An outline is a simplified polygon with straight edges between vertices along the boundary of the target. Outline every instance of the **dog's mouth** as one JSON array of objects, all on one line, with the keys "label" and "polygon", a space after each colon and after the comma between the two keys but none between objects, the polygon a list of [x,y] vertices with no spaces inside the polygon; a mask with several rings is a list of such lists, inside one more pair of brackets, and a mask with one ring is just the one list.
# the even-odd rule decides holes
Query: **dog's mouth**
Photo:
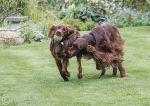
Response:
[{"label": "dog's mouth", "polygon": [[58,36],[62,36],[64,35],[60,32],[56,32],[55,35]]},{"label": "dog's mouth", "polygon": [[54,35],[54,41],[60,42],[62,40],[62,36]]}]

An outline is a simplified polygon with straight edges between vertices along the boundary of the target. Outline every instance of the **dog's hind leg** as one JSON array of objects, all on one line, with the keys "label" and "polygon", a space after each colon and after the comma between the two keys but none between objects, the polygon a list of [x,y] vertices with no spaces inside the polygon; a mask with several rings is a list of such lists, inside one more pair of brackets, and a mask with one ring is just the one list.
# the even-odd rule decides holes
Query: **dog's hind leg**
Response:
[{"label": "dog's hind leg", "polygon": [[120,76],[123,77],[127,77],[127,74],[124,67],[122,62],[119,62],[118,64],[118,68],[120,72]]},{"label": "dog's hind leg", "polygon": [[117,67],[116,66],[112,66],[113,70],[112,77],[116,77],[117,75]]},{"label": "dog's hind leg", "polygon": [[101,70],[100,78],[105,75],[106,71],[105,67],[102,67]]},{"label": "dog's hind leg", "polygon": [[95,60],[96,65],[96,69],[99,70],[101,70],[101,68],[98,62],[96,61]]}]

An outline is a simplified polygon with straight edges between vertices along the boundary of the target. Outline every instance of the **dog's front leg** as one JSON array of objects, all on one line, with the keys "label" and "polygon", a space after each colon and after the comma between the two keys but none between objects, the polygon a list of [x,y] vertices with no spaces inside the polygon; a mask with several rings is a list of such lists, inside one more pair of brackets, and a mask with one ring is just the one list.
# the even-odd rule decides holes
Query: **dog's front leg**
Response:
[{"label": "dog's front leg", "polygon": [[78,75],[77,73],[78,79],[82,79],[82,71],[81,60],[81,56],[77,56],[78,69]]},{"label": "dog's front leg", "polygon": [[70,77],[70,74],[67,69],[69,61],[67,58],[63,58],[61,59],[62,67],[62,72],[68,77]]},{"label": "dog's front leg", "polygon": [[62,69],[62,65],[61,61],[55,58],[55,61],[59,71],[61,76],[64,80],[65,81],[69,81],[69,80],[63,72]]}]

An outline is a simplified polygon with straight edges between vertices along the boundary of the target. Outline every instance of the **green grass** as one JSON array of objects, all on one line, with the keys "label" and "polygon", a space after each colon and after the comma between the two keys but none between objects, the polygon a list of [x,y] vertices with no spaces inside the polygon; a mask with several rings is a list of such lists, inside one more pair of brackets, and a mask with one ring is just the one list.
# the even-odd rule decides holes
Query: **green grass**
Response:
[{"label": "green grass", "polygon": [[70,61],[69,70],[71,74],[70,82],[64,82],[60,76],[54,61],[50,53],[49,49],[49,45],[48,40],[42,43],[38,43],[26,44],[19,46],[5,46],[0,48],[0,106],[63,106],[149,106],[150,102],[150,27],[138,27],[134,28],[124,28],[120,29],[122,35],[125,40],[126,44],[125,49],[125,66],[127,70],[129,76],[126,78],[120,78],[119,75],[115,78],[111,78],[112,69],[107,70],[106,76],[99,79],[99,71],[96,70],[94,62],[91,60],[82,60],[83,72],[83,79],[78,81],[77,77],[77,68],[76,59],[72,58]]}]

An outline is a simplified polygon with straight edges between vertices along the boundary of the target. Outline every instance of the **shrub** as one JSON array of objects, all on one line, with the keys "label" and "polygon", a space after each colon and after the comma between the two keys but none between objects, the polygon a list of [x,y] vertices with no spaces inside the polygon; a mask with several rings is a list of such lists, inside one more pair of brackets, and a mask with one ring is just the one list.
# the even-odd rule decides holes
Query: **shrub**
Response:
[{"label": "shrub", "polygon": [[128,14],[121,14],[123,15],[117,14],[113,14],[115,15],[111,15],[107,20],[109,24],[110,23],[117,26],[118,27],[125,27],[129,26],[130,23],[132,19],[130,15]]},{"label": "shrub", "polygon": [[1,25],[7,16],[16,15],[20,14],[24,14],[25,10],[26,6],[27,8],[27,3],[30,1],[26,0],[14,0],[16,1],[12,0],[1,0],[0,3],[1,1],[0,6],[0,25]]},{"label": "shrub", "polygon": [[115,13],[116,14],[111,15],[107,18],[107,22],[117,26],[118,27],[122,27],[135,26],[150,25],[150,12],[144,12],[144,13],[140,11],[125,9],[127,10],[122,10]]},{"label": "shrub", "polygon": [[62,20],[64,24],[66,24],[70,25],[74,27],[78,30],[80,30],[80,25],[81,27],[82,22],[76,19],[69,18],[65,18]]},{"label": "shrub", "polygon": [[84,23],[79,20],[70,18],[64,18],[63,21],[64,24],[66,24],[70,25],[74,27],[78,30],[85,31],[91,30],[94,26],[95,28],[96,23],[92,21],[87,21]]},{"label": "shrub", "polygon": [[[23,37],[25,42],[31,43],[31,40],[37,41],[41,41],[45,36],[44,35],[44,30],[45,30],[43,26],[39,24],[31,23],[30,24],[30,25],[25,27],[25,28],[22,29],[22,37]],[[27,24],[29,24],[28,22]]]},{"label": "shrub", "polygon": [[98,23],[99,22],[101,22],[105,20],[106,10],[103,9],[98,7],[97,8],[93,8],[93,6],[91,7],[81,8],[80,10],[79,19],[84,22],[91,20]]},{"label": "shrub", "polygon": [[33,34],[32,30],[28,27],[25,28],[21,30],[22,35],[20,35],[24,38],[24,42],[31,43],[31,39],[33,38]]},{"label": "shrub", "polygon": [[82,31],[88,31],[95,27],[96,23],[92,21],[88,21],[86,22],[81,24],[80,29]]},{"label": "shrub", "polygon": [[142,23],[144,25],[150,25],[150,10],[149,12],[143,13],[141,17]]}]

